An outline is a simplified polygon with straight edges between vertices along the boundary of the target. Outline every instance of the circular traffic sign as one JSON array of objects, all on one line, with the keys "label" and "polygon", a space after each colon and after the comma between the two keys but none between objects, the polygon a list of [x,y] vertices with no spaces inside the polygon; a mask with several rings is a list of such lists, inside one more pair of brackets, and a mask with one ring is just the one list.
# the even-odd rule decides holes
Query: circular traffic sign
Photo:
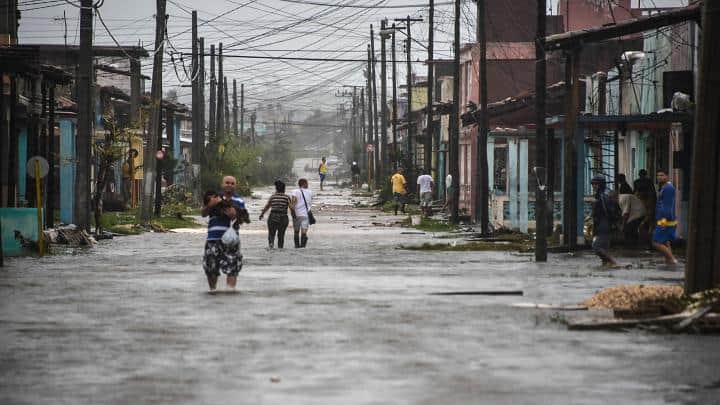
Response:
[{"label": "circular traffic sign", "polygon": [[31,177],[31,178],[35,178],[35,162],[39,162],[39,170],[40,178],[44,178],[48,173],[49,169],[49,165],[46,159],[41,156],[32,156],[27,162],[26,167],[27,175]]},{"label": "circular traffic sign", "polygon": [[369,152],[374,152],[374,145],[372,144],[367,144],[366,147],[366,151]]}]

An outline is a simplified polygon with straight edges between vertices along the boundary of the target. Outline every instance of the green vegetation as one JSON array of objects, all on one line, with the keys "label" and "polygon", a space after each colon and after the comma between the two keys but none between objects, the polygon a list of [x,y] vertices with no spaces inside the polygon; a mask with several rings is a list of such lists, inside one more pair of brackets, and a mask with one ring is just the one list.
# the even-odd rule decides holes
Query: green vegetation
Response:
[{"label": "green vegetation", "polygon": [[423,217],[422,216],[420,224],[413,227],[422,231],[431,232],[448,232],[458,229],[455,225],[451,224],[441,221],[429,218]]},{"label": "green vegetation", "polygon": [[[136,235],[141,233],[145,230],[137,223],[136,209],[124,212],[105,212],[100,218],[102,228],[110,232],[125,235]],[[171,214],[152,219],[151,224],[154,228],[159,229],[166,230],[182,228],[196,228],[202,226],[196,223],[193,219],[182,216]]]},{"label": "green vegetation", "polygon": [[294,160],[290,141],[287,140],[288,136],[281,130],[277,136],[267,136],[259,138],[254,146],[248,139],[243,138],[242,143],[239,137],[228,134],[219,137],[208,144],[206,150],[206,164],[203,168],[201,182],[203,190],[219,188],[222,176],[231,175],[237,179],[237,192],[241,195],[251,195],[251,185],[271,184],[278,179],[289,181],[293,180],[292,167]]}]

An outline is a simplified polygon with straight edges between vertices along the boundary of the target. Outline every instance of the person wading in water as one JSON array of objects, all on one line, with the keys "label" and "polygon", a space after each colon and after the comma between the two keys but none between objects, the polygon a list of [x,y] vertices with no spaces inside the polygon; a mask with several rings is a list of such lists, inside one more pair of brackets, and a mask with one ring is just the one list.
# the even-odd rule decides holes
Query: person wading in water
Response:
[{"label": "person wading in water", "polygon": [[294,214],[291,198],[285,194],[286,184],[279,180],[274,183],[276,191],[270,198],[260,214],[259,219],[262,220],[266,212],[270,209],[270,214],[267,221],[268,231],[268,240],[270,249],[274,248],[274,239],[277,232],[277,246],[280,250],[284,248],[284,238],[286,230],[289,224],[289,220],[287,214],[290,209]]}]

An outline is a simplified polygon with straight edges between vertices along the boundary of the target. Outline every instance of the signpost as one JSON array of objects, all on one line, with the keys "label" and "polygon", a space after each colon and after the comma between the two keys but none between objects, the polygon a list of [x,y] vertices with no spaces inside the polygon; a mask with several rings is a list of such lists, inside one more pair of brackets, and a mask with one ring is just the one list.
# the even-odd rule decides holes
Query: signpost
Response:
[{"label": "signpost", "polygon": [[27,172],[30,177],[35,179],[36,195],[36,202],[38,221],[38,251],[40,256],[44,255],[43,221],[43,210],[41,190],[41,179],[48,175],[49,167],[47,160],[40,156],[34,156],[28,160],[26,168],[27,168]]}]

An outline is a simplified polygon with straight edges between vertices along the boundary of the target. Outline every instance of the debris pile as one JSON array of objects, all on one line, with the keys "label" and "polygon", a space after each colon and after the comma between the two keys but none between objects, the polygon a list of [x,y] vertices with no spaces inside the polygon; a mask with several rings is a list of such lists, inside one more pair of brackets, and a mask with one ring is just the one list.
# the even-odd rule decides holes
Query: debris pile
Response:
[{"label": "debris pile", "polygon": [[72,224],[64,226],[47,230],[43,232],[43,236],[49,243],[58,244],[64,244],[72,246],[92,246],[97,243],[94,237],[84,230],[78,229],[77,225]]},{"label": "debris pile", "polygon": [[671,314],[682,312],[687,304],[682,287],[670,285],[623,285],[604,289],[585,301],[584,304],[589,308],[598,308],[613,309],[616,316],[622,317],[626,315],[639,316],[648,315]]}]

